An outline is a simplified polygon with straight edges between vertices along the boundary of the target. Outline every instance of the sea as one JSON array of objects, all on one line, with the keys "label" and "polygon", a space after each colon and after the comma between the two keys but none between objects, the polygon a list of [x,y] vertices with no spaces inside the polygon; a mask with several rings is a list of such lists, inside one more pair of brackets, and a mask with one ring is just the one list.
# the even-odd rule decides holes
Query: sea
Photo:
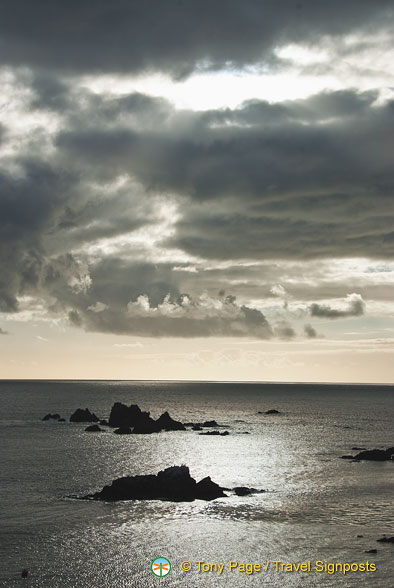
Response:
[{"label": "sea", "polygon": [[[355,461],[339,459],[342,455],[358,453],[351,448],[386,448],[394,445],[394,387],[385,385],[138,381],[0,381],[0,587],[73,588],[235,587],[343,587],[394,588],[394,544],[377,542],[382,536],[394,536],[394,462]],[[169,466],[186,464],[197,481],[208,475],[222,487],[249,486],[267,492],[240,497],[233,494],[208,502],[129,501],[109,503],[72,498],[98,491],[114,479],[125,475],[154,474]],[[108,418],[113,403],[137,404],[157,419],[166,409],[175,420],[198,422],[214,419],[229,431],[229,436],[202,436],[195,430],[164,432],[148,435],[115,435],[109,427],[104,433],[85,433],[86,424],[70,423],[68,418],[78,408],[88,408],[102,418]],[[158,578],[152,571],[152,561],[162,556],[171,563],[170,574]],[[46,413],[59,413],[67,422],[42,421]],[[281,412],[276,415],[263,414],[272,408]],[[20,575],[23,569],[29,570],[26,579]]]}]

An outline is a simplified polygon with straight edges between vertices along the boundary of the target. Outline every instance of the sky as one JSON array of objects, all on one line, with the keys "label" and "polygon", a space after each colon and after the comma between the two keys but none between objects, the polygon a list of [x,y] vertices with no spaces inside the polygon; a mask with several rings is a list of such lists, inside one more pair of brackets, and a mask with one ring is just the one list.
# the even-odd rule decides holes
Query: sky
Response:
[{"label": "sky", "polygon": [[362,382],[394,382],[394,293],[394,52],[393,3],[389,0],[306,1],[274,0],[143,0],[77,0],[3,0],[0,36],[0,378],[131,379]]}]

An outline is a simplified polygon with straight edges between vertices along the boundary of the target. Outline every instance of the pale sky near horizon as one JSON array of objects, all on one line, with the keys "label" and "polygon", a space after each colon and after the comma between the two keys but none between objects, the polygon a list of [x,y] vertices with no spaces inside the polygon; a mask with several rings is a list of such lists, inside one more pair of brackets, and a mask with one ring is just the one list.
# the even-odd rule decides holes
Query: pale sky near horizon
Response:
[{"label": "pale sky near horizon", "polygon": [[69,3],[19,0],[7,2],[0,28],[0,265],[0,378],[166,379],[355,382],[394,382],[394,256],[394,78],[393,7],[389,1],[320,2],[192,0],[88,2]]}]

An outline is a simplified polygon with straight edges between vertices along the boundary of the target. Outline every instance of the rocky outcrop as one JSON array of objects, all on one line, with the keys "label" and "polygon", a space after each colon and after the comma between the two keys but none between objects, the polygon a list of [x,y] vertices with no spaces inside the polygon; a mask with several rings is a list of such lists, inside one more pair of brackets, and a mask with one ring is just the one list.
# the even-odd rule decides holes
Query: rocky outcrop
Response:
[{"label": "rocky outcrop", "polygon": [[100,419],[93,413],[92,414],[88,408],[84,409],[79,408],[71,415],[70,420],[70,422],[82,422],[80,423],[89,422],[99,422]]},{"label": "rocky outcrop", "polygon": [[158,423],[153,419],[149,415],[149,413],[142,413],[141,417],[136,424],[134,424],[132,432],[134,434],[145,434],[158,433],[161,429]]},{"label": "rocky outcrop", "polygon": [[366,450],[360,452],[354,456],[350,455],[346,455],[342,456],[342,459],[350,459],[358,461],[364,460],[379,461],[383,461],[392,460],[394,457],[394,447],[391,447],[385,450],[379,449]]},{"label": "rocky outcrop", "polygon": [[56,413],[54,414],[47,413],[42,419],[42,421],[55,420],[60,420],[60,415]]},{"label": "rocky outcrop", "polygon": [[129,407],[122,403],[116,402],[112,407],[109,419],[109,425],[113,427],[134,427],[141,418],[145,417],[149,417],[150,412],[142,412],[138,405],[130,405]]},{"label": "rocky outcrop", "polygon": [[103,432],[103,429],[100,428],[99,425],[95,424],[87,427],[85,429],[86,432]]},{"label": "rocky outcrop", "polygon": [[220,486],[207,477],[198,482],[190,476],[189,468],[184,465],[180,466],[173,466],[161,471],[156,475],[141,475],[119,478],[113,481],[111,485],[104,487],[100,492],[84,497],[89,499],[109,501],[130,500],[148,500],[157,499],[173,501],[193,501],[194,499],[211,500],[217,498],[226,496]]},{"label": "rocky outcrop", "polygon": [[172,419],[168,412],[164,412],[156,421],[150,416],[150,412],[141,411],[138,405],[133,405],[127,406],[124,404],[117,402],[112,407],[109,419],[109,425],[115,427],[132,429],[132,434],[147,434],[156,433],[163,430],[168,431],[186,430],[185,426],[179,421]]},{"label": "rocky outcrop", "polygon": [[133,433],[130,427],[127,427],[123,426],[125,427],[120,427],[114,431],[114,433],[120,435],[125,435]]},{"label": "rocky outcrop", "polygon": [[161,430],[169,431],[173,431],[180,430],[185,431],[186,427],[179,421],[175,421],[166,410],[159,418],[156,422],[160,429]]}]

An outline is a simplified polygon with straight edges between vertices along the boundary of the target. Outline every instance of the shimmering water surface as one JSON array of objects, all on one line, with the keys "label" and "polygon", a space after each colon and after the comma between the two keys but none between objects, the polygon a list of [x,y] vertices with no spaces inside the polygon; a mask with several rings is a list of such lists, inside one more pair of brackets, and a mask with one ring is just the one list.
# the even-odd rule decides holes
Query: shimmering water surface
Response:
[{"label": "shimmering water surface", "polygon": [[[394,584],[394,545],[375,542],[383,534],[394,535],[394,462],[349,462],[338,458],[356,446],[369,448],[393,446],[394,387],[285,384],[146,382],[96,382],[4,381],[0,383],[0,459],[1,485],[0,586],[8,588],[23,586],[42,588],[115,588],[167,586],[198,587],[295,586],[366,587],[392,588]],[[175,503],[156,501],[139,501],[111,504],[67,499],[70,494],[85,494],[98,490],[121,475],[155,473],[170,465],[188,464],[192,476],[199,480],[207,475],[224,487],[244,485],[267,489],[266,493],[242,498],[234,496],[209,502]],[[136,403],[156,418],[167,409],[176,420],[189,421],[215,419],[232,433],[226,437],[204,437],[193,431],[119,437],[111,432],[89,435],[81,424],[42,422],[44,414],[57,412],[68,419],[77,407],[87,408],[106,419],[114,402]],[[196,571],[196,559],[212,563],[284,561],[375,562],[378,571],[359,573],[276,572],[272,563],[266,572],[250,575],[226,569],[221,575]],[[159,580],[150,571],[150,562],[160,555],[172,561],[172,573]],[[191,573],[182,572],[179,564],[186,559],[194,564]],[[277,417],[256,414],[273,407],[282,412]],[[21,579],[21,569],[29,568],[29,578]],[[364,551],[377,548],[376,556]]]}]

